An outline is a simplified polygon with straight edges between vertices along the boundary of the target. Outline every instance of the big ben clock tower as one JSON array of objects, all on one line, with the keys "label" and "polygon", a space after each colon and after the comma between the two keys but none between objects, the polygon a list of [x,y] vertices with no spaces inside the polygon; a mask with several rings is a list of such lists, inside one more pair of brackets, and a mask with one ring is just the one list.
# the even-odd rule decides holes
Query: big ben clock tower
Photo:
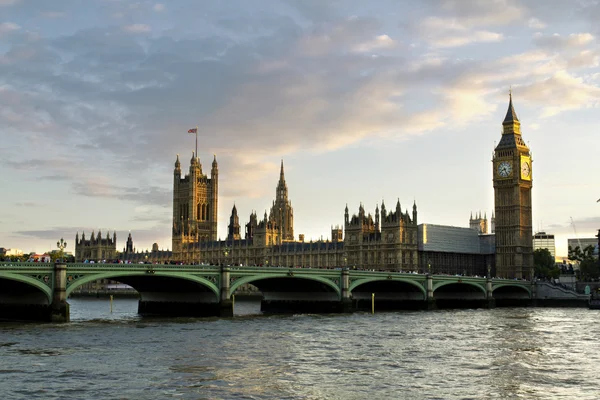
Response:
[{"label": "big ben clock tower", "polygon": [[503,123],[502,137],[494,152],[493,160],[493,178],[495,209],[496,276],[504,278],[516,278],[531,279],[533,274],[532,215],[532,201],[531,197],[532,181],[532,162],[530,152],[521,135],[520,124],[512,104],[512,94],[510,94],[508,110]]}]

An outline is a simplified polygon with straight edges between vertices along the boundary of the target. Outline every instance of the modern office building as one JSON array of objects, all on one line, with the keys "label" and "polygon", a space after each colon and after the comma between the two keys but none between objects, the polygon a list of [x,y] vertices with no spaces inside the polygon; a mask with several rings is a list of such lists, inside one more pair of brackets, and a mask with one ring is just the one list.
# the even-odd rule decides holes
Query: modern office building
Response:
[{"label": "modern office building", "polygon": [[553,234],[549,234],[545,232],[538,232],[533,235],[533,247],[534,251],[538,249],[548,249],[554,259],[556,256],[555,237]]},{"label": "modern office building", "polygon": [[582,250],[590,246],[592,246],[595,250],[597,254],[598,248],[598,239],[596,238],[579,238],[581,239],[573,238],[569,238],[567,239],[568,243],[568,247],[574,249],[579,246]]},{"label": "modern office building", "polygon": [[496,236],[488,234],[479,234],[476,229],[432,224],[419,224],[418,232],[419,272],[428,272],[436,274],[463,275],[472,275],[487,276],[489,267],[490,273],[494,274],[495,270],[494,256],[495,250],[494,240]]}]

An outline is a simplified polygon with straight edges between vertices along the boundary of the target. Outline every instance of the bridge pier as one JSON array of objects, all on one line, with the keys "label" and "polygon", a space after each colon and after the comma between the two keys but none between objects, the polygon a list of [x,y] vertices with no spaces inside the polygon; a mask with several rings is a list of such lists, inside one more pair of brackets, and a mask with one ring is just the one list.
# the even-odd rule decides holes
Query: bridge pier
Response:
[{"label": "bridge pier", "polygon": [[221,282],[220,289],[219,314],[220,317],[233,317],[233,303],[231,299],[230,288],[230,268],[223,266],[221,268],[221,274],[220,278]]},{"label": "bridge pier", "polygon": [[56,322],[61,323],[70,321],[70,310],[69,305],[66,300],[66,264],[57,262],[54,266],[54,282],[52,302],[49,309],[49,320],[52,322]]},{"label": "bridge pier", "polygon": [[426,277],[426,285],[427,291],[426,304],[425,306],[426,310],[433,310],[437,309],[437,306],[436,301],[433,295],[433,278],[431,274],[427,274]]},{"label": "bridge pier", "polygon": [[341,282],[341,313],[349,313],[353,311],[353,304],[349,289],[349,270],[346,266],[342,269]]},{"label": "bridge pier", "polygon": [[493,298],[492,285],[492,281],[490,276],[488,276],[486,280],[486,301],[485,308],[491,309],[496,307],[494,306],[496,306],[494,296]]}]

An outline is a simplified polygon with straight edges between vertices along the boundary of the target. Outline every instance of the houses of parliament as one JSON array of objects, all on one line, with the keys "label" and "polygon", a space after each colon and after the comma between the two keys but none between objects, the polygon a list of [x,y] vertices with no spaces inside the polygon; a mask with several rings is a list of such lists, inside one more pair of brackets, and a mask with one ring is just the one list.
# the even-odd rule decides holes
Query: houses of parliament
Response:
[{"label": "houses of parliament", "polygon": [[[494,150],[492,162],[494,195],[494,209],[491,220],[492,235],[487,234],[489,221],[479,213],[469,219],[469,228],[464,228],[427,224],[418,225],[417,204],[413,202],[411,211],[402,209],[400,199],[389,210],[382,200],[371,214],[361,204],[357,212],[351,215],[346,204],[343,226],[331,226],[331,240],[305,241],[301,233],[296,240],[294,230],[294,213],[289,196],[282,160],[274,199],[269,211],[260,217],[253,211],[241,226],[237,206],[232,208],[225,240],[217,240],[219,171],[216,155],[211,163],[210,174],[204,174],[199,156],[193,153],[190,161],[189,172],[183,173],[178,155],[174,165],[173,188],[172,251],[160,251],[155,243],[151,253],[135,252],[130,234],[120,259],[136,261],[202,263],[207,264],[334,268],[342,266],[393,271],[411,271],[456,274],[485,275],[491,273],[497,277],[530,279],[533,275],[532,215],[531,199],[532,179],[532,161],[529,149],[521,136],[520,123],[513,106],[511,94],[500,141]],[[110,244],[116,247],[116,235],[111,239],[76,239],[76,255],[99,255],[96,247]]]},{"label": "houses of parliament", "polygon": [[418,261],[417,248],[417,204],[412,205],[412,214],[407,210],[402,212],[399,199],[394,210],[388,211],[384,203],[376,207],[374,215],[368,213],[361,204],[357,213],[351,216],[346,205],[343,228],[339,226],[332,227],[330,240],[305,242],[302,234],[295,241],[294,228],[294,212],[290,200],[282,161],[274,200],[269,211],[260,218],[254,211],[250,214],[246,223],[241,226],[237,206],[232,207],[226,240],[217,241],[218,166],[215,156],[209,176],[203,174],[200,160],[194,154],[190,162],[189,173],[182,176],[180,158],[175,161],[173,199],[172,258],[186,263],[231,264],[242,265],[336,267],[351,265],[372,268],[394,270],[416,270]]}]

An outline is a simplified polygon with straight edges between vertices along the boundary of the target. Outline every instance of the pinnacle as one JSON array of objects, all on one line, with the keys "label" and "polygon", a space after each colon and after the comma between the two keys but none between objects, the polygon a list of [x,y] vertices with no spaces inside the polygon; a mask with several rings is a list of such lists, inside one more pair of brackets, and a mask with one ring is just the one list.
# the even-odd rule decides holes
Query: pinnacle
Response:
[{"label": "pinnacle", "polygon": [[512,90],[509,95],[509,104],[508,108],[507,113],[503,122],[503,124],[511,124],[515,122],[519,122],[519,120],[514,109],[512,101]]}]

